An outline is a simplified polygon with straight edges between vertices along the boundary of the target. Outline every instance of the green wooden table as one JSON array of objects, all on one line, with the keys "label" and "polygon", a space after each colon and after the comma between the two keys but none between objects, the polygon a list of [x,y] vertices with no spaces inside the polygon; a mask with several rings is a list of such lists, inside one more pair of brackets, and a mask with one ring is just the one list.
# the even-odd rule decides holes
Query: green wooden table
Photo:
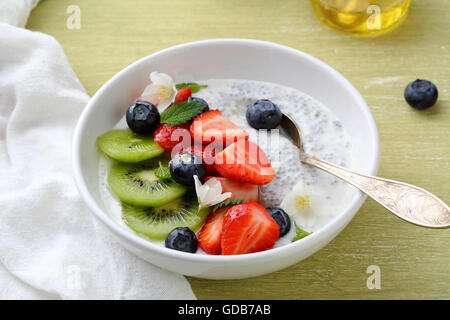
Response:
[{"label": "green wooden table", "polygon": [[[381,141],[381,159],[379,175],[421,186],[450,203],[449,163],[450,159],[450,36],[450,0],[415,0],[405,23],[390,34],[370,39],[357,38],[336,32],[321,24],[314,15],[308,0],[166,0],[162,1],[134,0],[122,1],[102,0],[44,0],[30,17],[28,28],[52,35],[61,43],[75,71],[89,94],[93,94],[108,79],[127,65],[155,51],[185,42],[210,38],[233,37],[267,40],[290,46],[308,53],[324,61],[339,71],[353,83],[369,104],[377,122]],[[215,281],[188,278],[199,299],[358,299],[387,299],[450,298],[450,230],[429,230],[416,227],[401,221],[369,199],[346,229],[325,248],[306,260],[284,270],[264,276],[245,280]],[[406,104],[403,98],[403,90],[407,83],[418,78],[433,80],[439,90],[439,104],[426,111],[415,111]],[[381,289],[369,290],[366,284],[369,275],[366,271],[369,265],[378,265],[381,271]],[[81,10],[81,29],[69,29],[66,24],[69,5],[78,5]]]}]

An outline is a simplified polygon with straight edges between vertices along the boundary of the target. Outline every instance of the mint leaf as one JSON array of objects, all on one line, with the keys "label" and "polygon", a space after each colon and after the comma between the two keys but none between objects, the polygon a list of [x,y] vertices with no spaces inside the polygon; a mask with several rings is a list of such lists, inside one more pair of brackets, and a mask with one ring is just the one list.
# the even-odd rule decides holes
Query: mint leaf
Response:
[{"label": "mint leaf", "polygon": [[190,82],[188,83],[182,83],[176,84],[176,89],[178,90],[187,88],[191,88],[191,92],[193,93],[197,93],[201,88],[205,88],[209,86],[205,85],[200,85],[196,83]]},{"label": "mint leaf", "polygon": [[155,171],[156,178],[157,177],[160,179],[167,179],[171,178],[170,169],[167,167],[163,166],[161,162],[159,162],[159,169],[158,167]]},{"label": "mint leaf", "polygon": [[217,204],[213,207],[212,212],[213,212],[218,209],[224,206],[232,206],[243,203],[244,203],[248,202],[244,200],[233,199],[231,200],[226,200],[221,202]]},{"label": "mint leaf", "polygon": [[292,242],[294,242],[303,238],[311,234],[303,230],[300,227],[299,228],[295,222],[294,223],[296,230],[296,234],[292,240]]},{"label": "mint leaf", "polygon": [[205,106],[195,101],[179,103],[177,103],[166,109],[161,113],[161,123],[166,123],[170,125],[179,125],[189,121],[196,116],[202,113],[205,108]]}]

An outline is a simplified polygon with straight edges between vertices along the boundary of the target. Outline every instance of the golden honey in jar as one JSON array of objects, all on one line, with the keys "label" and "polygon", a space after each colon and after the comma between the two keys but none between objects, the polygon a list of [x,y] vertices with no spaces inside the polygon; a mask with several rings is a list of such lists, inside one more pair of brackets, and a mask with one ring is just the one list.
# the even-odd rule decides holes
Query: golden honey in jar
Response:
[{"label": "golden honey in jar", "polygon": [[310,0],[313,8],[316,14],[322,22],[334,28],[345,32],[362,35],[375,35],[384,33],[393,29],[401,23],[405,18],[407,12],[412,0]]}]

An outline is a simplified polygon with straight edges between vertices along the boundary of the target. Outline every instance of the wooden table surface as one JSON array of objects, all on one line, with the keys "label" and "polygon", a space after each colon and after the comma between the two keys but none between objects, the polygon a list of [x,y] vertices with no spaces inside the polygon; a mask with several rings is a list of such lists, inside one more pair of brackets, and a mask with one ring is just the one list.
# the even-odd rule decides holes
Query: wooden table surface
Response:
[{"label": "wooden table surface", "polygon": [[[414,0],[406,21],[396,30],[383,36],[369,39],[353,37],[327,28],[314,16],[308,0],[166,0],[162,1],[146,0],[45,0],[32,12],[27,28],[53,35],[62,45],[74,70],[91,96],[104,82],[127,65],[158,50],[189,41],[213,38],[248,38],[272,41],[299,49],[324,61],[339,71],[353,83],[369,104],[378,126],[381,142],[381,159],[379,176],[405,181],[425,188],[450,203],[449,163],[450,159],[450,33],[450,0]],[[429,230],[413,226],[398,219],[369,198],[354,219],[338,237],[323,249],[309,258],[284,270],[252,279],[217,281],[188,278],[199,299],[408,299],[450,298],[450,230]],[[408,83],[418,77],[433,81],[439,89],[439,103],[429,110],[417,111],[409,107],[403,99],[403,90]],[[366,284],[369,275],[365,272],[370,265],[379,266],[381,273],[381,289],[369,290]],[[65,25],[69,15],[66,8],[71,5],[78,5],[81,10],[81,29],[70,29]]]}]

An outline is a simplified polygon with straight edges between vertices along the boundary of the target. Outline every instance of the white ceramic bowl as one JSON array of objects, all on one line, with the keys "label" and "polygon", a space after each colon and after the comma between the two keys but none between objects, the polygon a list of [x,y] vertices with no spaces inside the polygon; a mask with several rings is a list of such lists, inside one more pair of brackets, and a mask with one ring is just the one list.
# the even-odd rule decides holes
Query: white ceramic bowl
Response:
[{"label": "white ceramic bowl", "polygon": [[227,279],[251,277],[275,271],[299,262],[319,250],[329,242],[348,224],[362,204],[365,198],[362,193],[357,193],[345,209],[325,227],[309,236],[288,245],[258,253],[230,256],[220,256],[191,254],[168,249],[151,243],[116,224],[107,214],[99,195],[98,168],[99,152],[96,145],[96,137],[110,129],[121,119],[126,109],[142,91],[147,84],[150,70],[169,73],[179,82],[216,78],[232,78],[267,81],[299,89],[320,101],[334,112],[343,123],[352,140],[354,156],[354,169],[366,174],[376,174],[379,160],[379,140],[376,125],[367,104],[358,92],[343,76],[326,64],[307,54],[285,46],[262,41],[239,39],[218,39],[188,43],[169,48],[150,55],[130,65],[110,79],[94,96],[81,115],[75,132],[73,146],[73,163],[75,180],[82,198],[94,214],[119,240],[124,246],[137,255],[153,264],[178,273],[191,276],[214,279]]}]

